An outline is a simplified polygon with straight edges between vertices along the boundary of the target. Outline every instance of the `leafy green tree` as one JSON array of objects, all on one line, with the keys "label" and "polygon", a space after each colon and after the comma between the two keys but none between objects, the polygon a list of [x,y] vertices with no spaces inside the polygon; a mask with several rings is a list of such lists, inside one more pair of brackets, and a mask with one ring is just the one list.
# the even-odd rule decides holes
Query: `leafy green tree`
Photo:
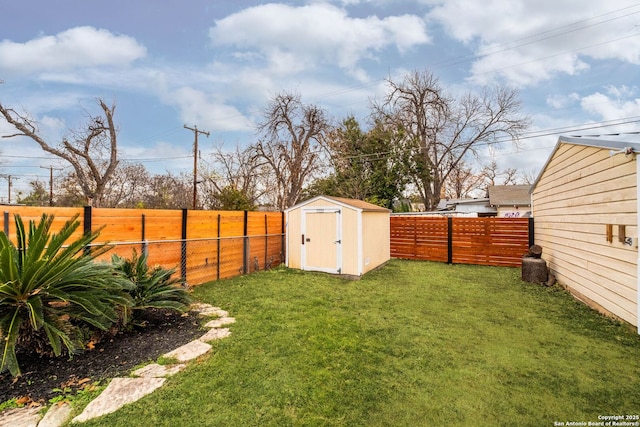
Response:
[{"label": "leafy green tree", "polygon": [[16,347],[20,342],[26,348],[31,347],[40,352],[39,346],[27,346],[33,341],[44,342],[54,355],[61,355],[64,346],[71,355],[76,349],[76,341],[85,326],[106,330],[119,319],[118,308],[130,305],[130,300],[123,291],[129,287],[129,282],[116,275],[110,264],[95,261],[111,248],[105,245],[89,246],[98,236],[98,232],[84,234],[74,241],[67,242],[80,223],[75,217],[65,223],[58,233],[50,233],[54,217],[44,214],[38,224],[31,220],[27,230],[19,214],[15,216],[17,246],[10,241],[5,233],[0,233],[0,337],[3,341],[0,370],[9,369],[12,375],[19,375],[20,371],[16,354]]},{"label": "leafy green tree", "polygon": [[45,187],[45,184],[37,180],[29,182],[31,190],[28,194],[23,197],[18,197],[18,203],[23,204],[29,206],[45,206],[49,204],[49,193]]},{"label": "leafy green tree", "polygon": [[401,197],[407,182],[406,176],[407,164],[402,147],[398,142],[403,136],[395,129],[386,129],[381,122],[376,122],[373,128],[364,133],[355,117],[348,117],[333,134],[329,144],[334,172],[332,176],[316,183],[310,190],[323,192],[325,194],[364,200],[392,209],[395,201]]},{"label": "leafy green tree", "polygon": [[227,186],[222,189],[217,196],[218,201],[222,210],[254,210],[255,206],[244,192],[232,186]]}]

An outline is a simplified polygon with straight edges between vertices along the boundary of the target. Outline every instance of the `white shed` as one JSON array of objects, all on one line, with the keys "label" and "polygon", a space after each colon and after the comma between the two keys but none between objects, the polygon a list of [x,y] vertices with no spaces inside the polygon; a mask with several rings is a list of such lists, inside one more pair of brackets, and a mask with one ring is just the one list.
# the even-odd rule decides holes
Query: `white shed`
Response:
[{"label": "white shed", "polygon": [[390,210],[359,200],[325,196],[318,196],[286,209],[286,266],[293,268],[354,276],[360,276],[390,260]]},{"label": "white shed", "polygon": [[543,248],[542,256],[560,284],[567,288],[575,297],[602,312],[639,326],[638,247],[638,199],[639,179],[637,155],[640,151],[640,144],[602,138],[560,137],[555,147],[532,188],[532,208],[535,226],[535,243]]}]

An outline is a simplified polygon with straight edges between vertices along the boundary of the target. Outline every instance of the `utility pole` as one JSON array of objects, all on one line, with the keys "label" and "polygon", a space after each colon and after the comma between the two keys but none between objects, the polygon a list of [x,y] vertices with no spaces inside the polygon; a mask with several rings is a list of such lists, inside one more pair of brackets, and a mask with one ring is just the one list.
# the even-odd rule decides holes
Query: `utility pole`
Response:
[{"label": "utility pole", "polygon": [[12,178],[16,179],[15,178],[15,177],[11,175],[0,175],[2,177],[8,180],[8,204],[11,204],[11,192]]},{"label": "utility pole", "polygon": [[53,170],[64,170],[61,168],[55,168],[52,166],[47,167],[41,166],[40,167],[40,168],[47,169],[49,169],[50,173],[49,190],[49,206],[53,206]]},{"label": "utility pole", "polygon": [[209,132],[200,130],[196,126],[192,127],[194,128],[188,127],[185,123],[184,128],[190,130],[194,132],[194,160],[193,183],[193,208],[195,211],[197,204],[197,183],[198,185],[197,176],[197,171],[198,149],[198,134],[205,134],[208,138],[210,134]]}]

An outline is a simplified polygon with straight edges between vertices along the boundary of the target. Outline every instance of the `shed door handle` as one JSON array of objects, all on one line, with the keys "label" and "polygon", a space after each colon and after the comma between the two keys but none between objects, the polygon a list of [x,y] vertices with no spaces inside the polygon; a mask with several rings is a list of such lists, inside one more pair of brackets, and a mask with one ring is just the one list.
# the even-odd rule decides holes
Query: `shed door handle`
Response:
[{"label": "shed door handle", "polygon": [[305,242],[305,238],[304,234],[302,234],[301,238],[302,236],[302,240],[301,242],[303,246]]}]

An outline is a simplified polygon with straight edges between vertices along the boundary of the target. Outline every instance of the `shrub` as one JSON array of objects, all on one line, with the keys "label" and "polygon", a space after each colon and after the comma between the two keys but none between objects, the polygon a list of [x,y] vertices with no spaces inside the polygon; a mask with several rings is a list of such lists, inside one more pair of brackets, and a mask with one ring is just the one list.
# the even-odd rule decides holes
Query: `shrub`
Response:
[{"label": "shrub", "polygon": [[187,310],[191,301],[190,295],[186,289],[180,286],[180,278],[172,278],[176,269],[168,269],[158,266],[149,269],[147,256],[144,252],[140,257],[134,249],[132,259],[126,259],[116,255],[112,255],[112,262],[116,270],[129,280],[132,285],[128,291],[133,303],[130,308],[126,307],[123,315],[125,324],[135,317],[135,312],[151,308],[166,309],[182,312]]},{"label": "shrub", "polygon": [[36,346],[31,347],[33,351],[45,353],[46,349],[58,357],[65,347],[71,356],[77,348],[77,338],[87,326],[106,330],[119,319],[117,307],[130,305],[130,298],[123,291],[130,287],[129,282],[118,276],[110,264],[94,261],[111,248],[103,244],[91,248],[91,244],[98,236],[99,232],[87,233],[65,245],[80,223],[76,216],[65,223],[59,233],[53,235],[50,230],[54,217],[44,214],[37,225],[31,220],[27,231],[20,216],[15,214],[16,236],[16,246],[11,242],[5,233],[0,232],[0,337],[3,341],[0,371],[8,369],[14,376],[20,374],[16,351],[16,344],[37,341],[47,349]]}]

